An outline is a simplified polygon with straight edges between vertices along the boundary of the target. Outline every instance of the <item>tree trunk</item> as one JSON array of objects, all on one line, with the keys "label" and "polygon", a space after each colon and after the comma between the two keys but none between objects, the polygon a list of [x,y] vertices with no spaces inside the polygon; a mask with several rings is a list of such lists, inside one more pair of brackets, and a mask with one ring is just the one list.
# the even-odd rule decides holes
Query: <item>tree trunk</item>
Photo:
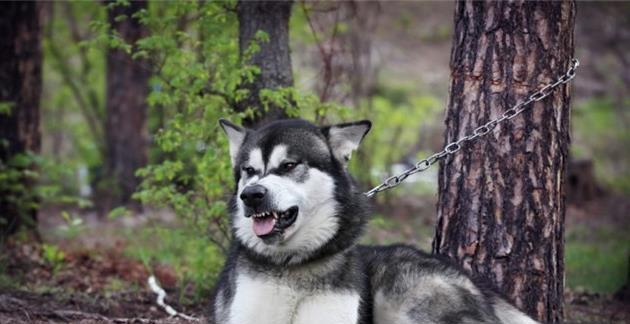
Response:
[{"label": "tree trunk", "polygon": [[[135,191],[140,181],[135,175],[137,169],[146,165],[148,152],[147,109],[146,99],[149,92],[149,86],[150,70],[145,60],[138,59],[134,60],[130,55],[119,49],[109,49],[107,53],[107,61],[106,80],[107,84],[106,97],[106,149],[105,164],[107,181],[112,181],[108,186],[112,200],[106,204],[110,206],[127,205],[137,206],[131,201],[131,196]],[[129,44],[134,45],[136,41],[147,35],[147,28],[132,16],[140,10],[147,8],[147,3],[143,1],[132,1],[127,5],[117,5],[108,11],[109,22],[114,30]],[[127,17],[124,19],[115,19],[122,15]]]},{"label": "tree trunk", "polygon": [[[39,125],[40,115],[39,106],[42,87],[42,62],[40,16],[41,10],[39,3],[27,1],[2,3],[0,13],[0,92],[0,104],[5,108],[10,106],[10,111],[0,110],[0,173],[5,173],[10,168],[21,173],[32,165],[12,164],[15,157],[29,152],[39,153],[41,138]],[[37,212],[35,208],[25,203],[25,199],[33,201],[32,187],[34,182],[27,177],[21,176],[9,184],[6,178],[2,180],[5,184],[0,184],[0,237],[14,233],[21,225],[33,225]],[[8,188],[12,184],[19,185],[20,190]]]},{"label": "tree trunk", "polygon": [[[467,146],[441,163],[439,174],[438,220],[432,251],[450,257],[474,275],[488,279],[517,306],[542,322],[560,323],[563,313],[563,244],[565,208],[564,183],[569,144],[570,87],[565,84],[544,100],[536,103],[521,115],[498,126],[487,136]],[[506,109],[523,100],[530,93],[549,83],[567,70],[574,51],[573,36],[575,5],[574,1],[552,2],[482,2],[464,1],[456,4],[454,40],[450,62],[452,77],[446,122],[445,141],[449,143],[471,132],[474,128],[500,116]]]},{"label": "tree trunk", "polygon": [[255,65],[260,68],[260,72],[252,82],[245,83],[243,88],[249,91],[246,98],[238,103],[237,110],[242,111],[251,108],[258,113],[255,117],[246,120],[242,123],[247,126],[252,126],[287,117],[283,109],[272,106],[265,112],[259,96],[261,89],[274,89],[293,86],[293,81],[289,42],[289,22],[293,1],[239,1],[237,5],[237,12],[239,23],[239,43],[241,59],[246,61],[245,52],[254,39],[258,31],[264,31],[268,36],[268,42],[259,42],[260,50],[250,57],[248,61],[243,63]]}]

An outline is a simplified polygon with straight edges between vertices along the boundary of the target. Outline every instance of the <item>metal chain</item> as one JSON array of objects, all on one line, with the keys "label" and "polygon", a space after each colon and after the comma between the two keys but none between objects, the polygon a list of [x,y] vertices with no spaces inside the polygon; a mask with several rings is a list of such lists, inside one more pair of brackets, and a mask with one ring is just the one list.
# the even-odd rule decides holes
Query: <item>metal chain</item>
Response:
[{"label": "metal chain", "polygon": [[466,136],[450,143],[445,146],[443,150],[417,162],[414,166],[397,175],[392,176],[386,179],[380,184],[367,192],[363,193],[368,197],[371,197],[377,193],[396,187],[411,175],[424,171],[440,160],[461,150],[462,145],[477,139],[489,133],[499,124],[507,120],[512,119],[528,109],[530,103],[542,100],[548,96],[559,86],[568,82],[574,78],[576,74],[576,70],[579,65],[579,61],[573,57],[569,68],[565,74],[560,77],[553,83],[547,85],[527,97],[525,101],[517,104],[504,112],[500,117],[490,121],[478,127]]}]

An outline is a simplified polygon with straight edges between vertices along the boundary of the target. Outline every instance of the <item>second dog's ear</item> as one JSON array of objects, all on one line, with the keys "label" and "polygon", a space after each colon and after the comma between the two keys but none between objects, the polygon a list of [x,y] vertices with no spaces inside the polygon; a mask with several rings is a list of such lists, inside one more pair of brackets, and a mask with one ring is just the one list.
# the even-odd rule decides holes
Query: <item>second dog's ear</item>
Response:
[{"label": "second dog's ear", "polygon": [[367,120],[364,120],[355,122],[339,124],[330,126],[323,127],[322,132],[327,138],[333,154],[337,160],[345,166],[350,159],[353,151],[357,149],[362,140],[371,128],[371,122]]},{"label": "second dog's ear", "polygon": [[231,122],[225,119],[219,119],[219,123],[225,132],[228,138],[229,144],[229,150],[232,164],[234,165],[239,151],[244,141],[247,131],[246,129]]}]

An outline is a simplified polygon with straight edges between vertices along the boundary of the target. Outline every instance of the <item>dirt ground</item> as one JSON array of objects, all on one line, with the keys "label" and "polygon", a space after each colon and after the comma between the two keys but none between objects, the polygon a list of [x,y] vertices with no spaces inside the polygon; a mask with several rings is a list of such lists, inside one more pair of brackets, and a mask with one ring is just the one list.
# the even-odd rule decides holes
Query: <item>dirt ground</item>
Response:
[{"label": "dirt ground", "polygon": [[[42,246],[37,244],[19,244],[10,241],[6,246],[6,269],[9,277],[20,283],[13,288],[0,289],[0,323],[150,323],[184,323],[189,321],[171,317],[157,305],[155,293],[149,291],[146,281],[150,273],[141,262],[124,256],[120,244],[116,247],[99,250],[70,251],[64,257],[64,266],[60,269],[56,269],[42,259]],[[184,305],[167,296],[180,296],[180,292],[175,288],[176,280],[172,269],[165,267],[154,267],[152,271],[167,290],[166,303],[174,307],[181,312],[203,320],[204,305]],[[112,283],[116,283],[117,288],[112,287]]]},{"label": "dirt ground", "polygon": [[[162,311],[155,306],[154,296],[149,293],[123,293],[108,297],[102,296],[88,296],[80,294],[58,295],[51,293],[34,293],[22,291],[0,292],[0,323],[6,324],[15,323],[182,323],[192,322],[183,319],[169,317]],[[567,316],[564,323],[630,323],[630,317],[628,305],[608,297],[588,294],[575,295],[567,292],[566,301]],[[204,322],[203,307],[191,308],[183,307],[182,310]],[[175,307],[180,306],[174,303]]]},{"label": "dirt ground", "polygon": [[[133,323],[187,323],[192,322],[183,319],[170,317],[156,306],[154,296],[148,292],[136,293],[122,293],[111,296],[91,296],[79,294],[36,293],[21,291],[9,291],[0,293],[0,323]],[[198,319],[203,322],[204,318],[201,309],[192,310],[188,308],[183,308],[191,314],[195,314]],[[174,307],[179,305],[173,303]]]},{"label": "dirt ground", "polygon": [[[106,294],[102,292],[86,293],[69,293],[61,291],[50,291],[32,292],[21,290],[0,291],[0,323],[155,323],[187,323],[191,321],[170,317],[155,304],[155,295],[147,291],[138,291],[120,292],[113,294]],[[628,304],[615,299],[611,296],[585,293],[566,292],[566,323],[630,323],[630,308]],[[180,305],[174,300],[166,298],[168,303],[183,313],[198,318],[201,322],[205,322],[204,311],[204,305]],[[77,285],[84,285],[85,274],[77,273],[74,278]],[[176,296],[178,292],[170,291],[172,296]]]},{"label": "dirt ground", "polygon": [[[0,255],[0,260],[8,277],[14,284],[0,285],[14,288],[0,288],[0,323],[184,323],[189,321],[170,317],[156,303],[156,296],[148,289],[146,281],[150,273],[154,273],[168,293],[166,302],[185,314],[193,316],[203,321],[206,308],[204,302],[182,302],[174,296],[184,296],[190,292],[179,290],[175,272],[167,266],[153,265],[150,270],[138,260],[125,256],[123,252],[125,243],[123,239],[101,236],[99,240],[113,242],[106,246],[94,242],[93,234],[72,238],[72,244],[60,245],[64,248],[63,265],[57,269],[43,258],[44,251],[41,244],[8,242],[5,246],[5,252]],[[623,301],[611,295],[567,290],[565,294],[566,323],[630,323],[630,304],[627,298]],[[625,228],[629,220],[624,216],[628,203],[626,199],[605,197],[581,207],[568,209],[567,226],[577,224],[612,223]],[[432,212],[434,203],[431,199],[420,201],[416,199],[411,206],[401,202],[396,204],[401,210],[389,210],[400,219],[393,224],[406,224],[405,228],[414,227],[431,227],[429,216]],[[428,242],[430,233],[408,233],[395,226],[387,228],[389,232],[398,233],[397,237],[391,236],[392,240],[406,240],[421,246]],[[601,206],[614,206],[617,211],[599,213],[610,217],[589,218],[587,210],[601,208]],[[388,240],[388,234],[380,229],[367,233],[382,242]],[[408,217],[415,214],[423,217]]]}]

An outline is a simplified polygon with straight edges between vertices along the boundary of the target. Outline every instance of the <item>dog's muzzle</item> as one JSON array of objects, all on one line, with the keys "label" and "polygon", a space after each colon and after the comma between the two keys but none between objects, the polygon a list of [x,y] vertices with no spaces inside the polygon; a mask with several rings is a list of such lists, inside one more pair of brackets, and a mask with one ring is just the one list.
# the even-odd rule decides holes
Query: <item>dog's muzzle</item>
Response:
[{"label": "dog's muzzle", "polygon": [[246,187],[241,193],[240,197],[245,205],[255,210],[261,206],[265,200],[267,192],[267,190],[264,186],[260,185],[252,185]]},{"label": "dog's muzzle", "polygon": [[284,230],[293,224],[297,218],[299,210],[298,206],[293,206],[283,211],[271,206],[266,188],[261,185],[252,185],[245,188],[241,193],[240,198],[246,207],[245,213],[245,217],[253,217],[253,230],[256,235],[266,241],[272,238],[283,234]]}]

